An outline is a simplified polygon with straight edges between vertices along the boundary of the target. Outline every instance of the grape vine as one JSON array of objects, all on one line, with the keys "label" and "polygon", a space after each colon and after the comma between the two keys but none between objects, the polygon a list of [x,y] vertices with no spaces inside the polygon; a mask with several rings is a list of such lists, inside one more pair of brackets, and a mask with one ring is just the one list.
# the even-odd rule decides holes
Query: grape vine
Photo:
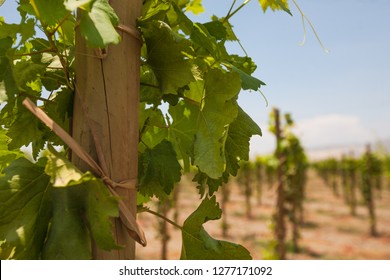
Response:
[{"label": "grape vine", "polygon": [[[129,32],[118,17],[108,0],[20,0],[17,5],[21,20],[18,24],[8,23],[0,16],[0,149],[0,203],[0,259],[92,259],[91,242],[106,251],[121,249],[112,236],[112,219],[121,215],[120,198],[113,195],[105,185],[108,181],[91,172],[81,172],[68,158],[71,152],[63,140],[31,114],[22,103],[27,96],[54,121],[65,130],[72,134],[73,101],[75,94],[75,37],[77,33],[85,39],[89,47],[95,49],[96,60],[110,54],[110,45],[122,43],[118,30]],[[261,134],[260,128],[236,103],[241,90],[257,91],[264,83],[251,75],[257,67],[250,57],[227,53],[225,42],[238,40],[229,22],[230,18],[250,1],[238,6],[233,2],[225,17],[214,16],[208,23],[197,23],[188,19],[187,12],[200,13],[203,8],[200,1],[192,0],[145,0],[136,31],[142,40],[140,77],[139,168],[138,180],[139,210],[146,210],[142,205],[152,197],[166,199],[183,174],[195,166],[196,172],[194,179],[203,198],[198,208],[181,226],[183,242],[181,259],[250,259],[250,253],[242,246],[212,238],[203,227],[204,222],[221,218],[221,210],[214,194],[230,175],[237,175],[240,161],[248,159],[250,137]],[[287,0],[259,0],[263,9],[282,10],[289,12]],[[24,146],[31,146],[32,160],[27,159],[19,149]],[[169,108],[163,112],[161,104]]]}]

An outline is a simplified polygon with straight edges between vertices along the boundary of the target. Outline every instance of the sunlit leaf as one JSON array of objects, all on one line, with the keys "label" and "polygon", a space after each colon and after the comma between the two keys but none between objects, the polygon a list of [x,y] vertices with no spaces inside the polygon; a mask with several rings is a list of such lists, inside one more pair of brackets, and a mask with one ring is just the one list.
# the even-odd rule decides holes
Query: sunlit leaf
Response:
[{"label": "sunlit leaf", "polygon": [[219,70],[211,70],[205,78],[205,94],[203,107],[198,118],[197,131],[194,146],[194,164],[198,166],[200,170],[212,178],[216,179],[222,176],[225,169],[225,153],[224,149],[228,130],[228,126],[236,117],[238,112],[238,108],[235,101],[241,86],[239,75],[235,73],[224,73]]},{"label": "sunlit leaf", "polygon": [[182,244],[181,259],[184,260],[225,260],[230,259],[234,260],[245,259],[251,259],[251,255],[245,248],[240,245],[225,241],[218,240],[211,237],[206,231],[203,226],[203,224],[211,220],[215,220],[220,219],[222,212],[216,200],[215,195],[210,198],[205,198],[196,210],[188,217],[184,223],[182,230],[183,246]]},{"label": "sunlit leaf", "polygon": [[273,11],[278,10],[282,10],[286,12],[291,15],[292,15],[288,5],[288,0],[259,0],[259,2],[264,12],[269,8],[271,8]]},{"label": "sunlit leaf", "polygon": [[106,0],[96,0],[92,2],[89,10],[80,10],[80,32],[85,38],[89,46],[95,48],[103,48],[110,44],[118,44],[121,39],[120,35],[116,32],[115,28],[119,23],[119,19],[113,9]]}]

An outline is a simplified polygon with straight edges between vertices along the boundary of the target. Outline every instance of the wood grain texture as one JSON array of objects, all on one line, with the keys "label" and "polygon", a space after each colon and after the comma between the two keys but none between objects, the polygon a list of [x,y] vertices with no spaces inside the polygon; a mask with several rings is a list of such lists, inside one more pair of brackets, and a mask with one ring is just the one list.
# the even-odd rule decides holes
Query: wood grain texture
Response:
[{"label": "wood grain texture", "polygon": [[[140,41],[119,29],[122,40],[118,46],[109,45],[106,57],[102,59],[96,56],[96,51],[87,47],[83,38],[76,31],[76,91],[74,103],[73,128],[73,136],[100,164],[112,180],[116,182],[137,178],[138,170],[138,122],[140,75]],[[94,259],[135,259],[135,243],[129,236],[125,228],[118,219],[115,219],[113,230],[117,243],[123,245],[126,249],[107,252],[94,247],[93,252]],[[136,20],[140,15],[143,1],[137,0],[111,0],[111,4],[119,17],[122,25],[136,26]],[[131,212],[136,216],[136,191],[118,188],[117,191]],[[71,160],[83,171],[88,169],[86,165],[74,155]],[[96,149],[101,149],[104,159],[98,158]]]}]

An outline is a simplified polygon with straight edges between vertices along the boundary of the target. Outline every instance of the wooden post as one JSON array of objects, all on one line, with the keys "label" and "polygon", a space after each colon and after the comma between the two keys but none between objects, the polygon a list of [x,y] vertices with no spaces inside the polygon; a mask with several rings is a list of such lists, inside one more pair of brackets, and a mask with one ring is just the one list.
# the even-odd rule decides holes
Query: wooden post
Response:
[{"label": "wooden post", "polygon": [[365,195],[366,203],[368,208],[370,224],[370,232],[371,236],[378,236],[378,233],[376,227],[375,203],[374,201],[373,178],[375,176],[372,171],[373,168],[372,165],[373,164],[372,159],[371,146],[368,144],[366,147],[366,158],[367,171],[366,178],[363,178],[367,181],[364,183],[366,184],[365,189]]},{"label": "wooden post", "polygon": [[222,231],[222,236],[225,238],[229,237],[228,236],[228,231],[229,227],[227,215],[227,205],[229,201],[230,197],[230,191],[231,185],[229,184],[224,183],[221,188],[222,194],[221,204],[222,216],[222,227],[221,225]]},{"label": "wooden post", "polygon": [[[108,176],[115,182],[137,178],[138,170],[138,120],[140,73],[140,52],[141,44],[138,39],[122,31],[118,31],[122,38],[120,44],[115,46],[111,45],[106,49],[104,57],[97,57],[98,51],[87,47],[84,39],[76,31],[76,93],[74,101],[73,128],[73,137],[78,142],[102,165],[102,159],[98,159],[96,149],[101,149],[106,166]],[[118,244],[126,247],[124,249],[107,252],[93,246],[93,259],[135,259],[135,242],[130,237],[119,219],[115,219],[113,234]],[[141,15],[142,0],[111,0],[110,3],[118,15],[122,26],[136,27],[136,19]],[[132,213],[136,216],[136,190],[116,188],[116,190]],[[72,160],[83,172],[89,168],[74,155]]]},{"label": "wooden post", "polygon": [[256,175],[256,191],[257,205],[261,205],[262,201],[262,197],[263,179],[263,164],[257,161],[255,169]]},{"label": "wooden post", "polygon": [[282,151],[280,146],[282,138],[282,134],[280,126],[280,115],[278,109],[274,108],[275,128],[276,141],[277,145],[276,150],[276,156],[278,160],[278,164],[276,172],[277,174],[277,197],[275,219],[276,223],[275,228],[275,234],[277,242],[276,252],[278,256],[282,260],[286,258],[285,241],[286,232],[285,219],[285,207],[284,203],[285,199],[284,186],[284,171],[285,157]]}]

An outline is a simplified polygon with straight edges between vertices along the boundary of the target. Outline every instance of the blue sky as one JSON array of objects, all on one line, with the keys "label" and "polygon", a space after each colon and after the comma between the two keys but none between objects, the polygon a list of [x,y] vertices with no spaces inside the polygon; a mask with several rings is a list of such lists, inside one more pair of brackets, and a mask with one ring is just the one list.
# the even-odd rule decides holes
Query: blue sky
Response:
[{"label": "blue sky", "polygon": [[[390,138],[390,0],[295,0],[314,25],[324,45],[329,49],[329,53],[324,52],[308,25],[306,43],[300,47],[303,36],[301,16],[290,0],[290,7],[294,17],[282,12],[271,12],[263,13],[257,0],[253,0],[233,17],[231,22],[237,35],[240,39],[248,54],[258,65],[255,75],[267,84],[262,90],[269,102],[268,108],[259,93],[244,92],[239,100],[240,104],[263,129],[264,136],[252,139],[251,154],[271,152],[274,146],[274,140],[267,131],[268,113],[275,105],[283,112],[290,112],[297,123],[296,130],[306,148],[314,148],[353,144],[363,144]],[[213,13],[218,16],[225,16],[232,1],[228,0],[202,0],[207,12],[192,18],[200,22],[207,21]],[[7,0],[0,10],[0,15],[5,17],[8,21],[16,18],[15,1]],[[242,54],[240,47],[236,44],[230,44],[230,52]],[[236,0],[240,4],[245,0]]]}]

